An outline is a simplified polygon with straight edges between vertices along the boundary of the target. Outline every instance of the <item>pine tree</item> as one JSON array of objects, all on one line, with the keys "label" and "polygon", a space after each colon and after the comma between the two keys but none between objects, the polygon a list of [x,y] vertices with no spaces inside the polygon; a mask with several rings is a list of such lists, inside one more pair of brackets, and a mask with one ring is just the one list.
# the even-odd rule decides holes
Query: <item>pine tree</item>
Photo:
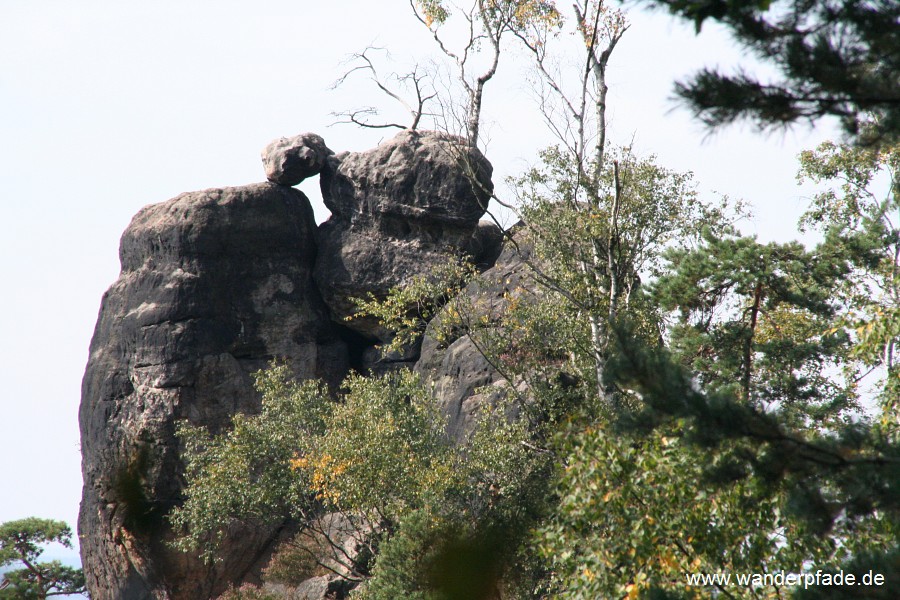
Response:
[{"label": "pine tree", "polygon": [[839,117],[845,133],[861,144],[892,143],[900,134],[900,5],[895,0],[759,0],[752,2],[729,0],[643,0],[647,4],[667,8],[673,13],[693,21],[698,31],[707,20],[717,21],[728,28],[739,44],[762,61],[775,67],[781,74],[781,80],[770,84],[742,70],[730,75],[714,69],[703,69],[687,80],[676,84],[676,93],[702,122],[712,129],[748,117],[761,128],[782,127],[801,121],[814,122],[825,116]]},{"label": "pine tree", "polygon": [[39,562],[45,544],[57,543],[71,549],[71,529],[63,522],[32,517],[0,524],[0,568],[19,563],[21,568],[10,570],[4,574],[4,581],[0,589],[0,599],[6,600],[31,599],[42,599],[52,596],[82,594],[85,590],[85,580],[82,570],[66,566],[59,561]]}]

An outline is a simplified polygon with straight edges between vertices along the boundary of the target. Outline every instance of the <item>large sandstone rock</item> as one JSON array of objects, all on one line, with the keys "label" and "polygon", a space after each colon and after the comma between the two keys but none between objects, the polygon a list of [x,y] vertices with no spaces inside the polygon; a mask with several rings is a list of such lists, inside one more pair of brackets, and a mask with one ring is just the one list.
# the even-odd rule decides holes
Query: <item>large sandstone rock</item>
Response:
[{"label": "large sandstone rock", "polygon": [[329,158],[321,176],[323,200],[333,215],[344,220],[354,220],[359,217],[388,215],[429,224],[442,223],[473,227],[486,210],[493,188],[491,180],[492,166],[478,150],[467,145],[462,138],[437,132],[406,130],[370,151],[342,154]]},{"label": "large sandstone rock", "polygon": [[[336,387],[350,366],[373,373],[415,363],[419,355],[418,343],[390,357],[380,357],[371,345],[390,339],[390,333],[363,319],[345,320],[356,312],[351,297],[379,296],[464,254],[486,269],[496,260],[503,236],[496,226],[478,222],[491,192],[491,163],[460,139],[431,132],[405,132],[372,151],[334,156],[319,137],[311,134],[275,141],[263,152],[270,183],[190,193],[140,211],[121,238],[121,275],[104,296],[83,383],[80,417],[84,486],[79,525],[83,563],[94,599],[174,600],[210,598],[231,584],[260,583],[256,576],[278,542],[296,526],[244,528],[235,524],[227,533],[221,561],[211,567],[169,548],[172,534],[164,518],[182,499],[183,478],[175,426],[182,419],[220,432],[235,413],[257,411],[260,403],[249,376],[276,357],[289,363],[298,378],[321,378]],[[478,381],[496,381],[495,372],[474,365],[472,351],[461,341],[451,353],[431,346],[419,365],[434,364],[442,377],[461,364],[461,393],[448,378],[443,386],[450,403],[464,404]],[[302,193],[287,187],[320,171],[324,199],[334,215],[316,231],[311,207]],[[326,577],[307,581],[295,590],[311,597],[342,595],[344,582]]]},{"label": "large sandstone rock", "polygon": [[346,598],[349,592],[354,586],[344,578],[334,574],[313,577],[294,587],[281,584],[273,584],[267,583],[263,588],[263,593],[269,593],[280,599],[287,600],[336,600]]},{"label": "large sandstone rock", "polygon": [[399,232],[389,220],[369,221],[360,219],[351,224],[333,218],[319,227],[319,252],[315,268],[315,277],[324,299],[336,321],[373,340],[388,341],[391,335],[374,319],[355,316],[357,310],[352,298],[366,298],[371,293],[377,298],[384,298],[392,287],[407,285],[416,276],[429,275],[459,254],[473,234],[473,230],[454,227],[441,227],[429,228],[410,226]]},{"label": "large sandstone rock", "polygon": [[250,374],[277,357],[288,362],[299,378],[319,377],[336,384],[346,372],[347,349],[335,334],[310,274],[315,254],[315,226],[310,205],[301,192],[269,183],[188,193],[164,203],[146,207],[136,215],[120,241],[121,275],[104,296],[83,382],[80,416],[84,485],[79,526],[83,564],[94,600],[205,599],[250,573],[276,536],[273,528],[235,529],[226,541],[223,562],[209,568],[195,558],[172,551],[166,545],[171,537],[164,516],[180,499],[182,484],[178,446],[174,434],[175,423],[183,419],[219,431],[235,413],[257,411],[260,401],[252,389]]},{"label": "large sandstone rock", "polygon": [[391,335],[372,318],[352,318],[357,311],[352,299],[372,294],[377,298],[384,298],[392,287],[407,285],[414,276],[428,275],[460,254],[475,254],[490,260],[492,238],[494,249],[500,245],[488,226],[479,226],[478,219],[484,214],[492,187],[490,176],[493,168],[478,150],[469,147],[459,138],[433,132],[405,131],[373,150],[330,157],[321,174],[322,195],[333,216],[319,228],[319,252],[315,269],[315,277],[334,320],[373,340],[387,341]]}]

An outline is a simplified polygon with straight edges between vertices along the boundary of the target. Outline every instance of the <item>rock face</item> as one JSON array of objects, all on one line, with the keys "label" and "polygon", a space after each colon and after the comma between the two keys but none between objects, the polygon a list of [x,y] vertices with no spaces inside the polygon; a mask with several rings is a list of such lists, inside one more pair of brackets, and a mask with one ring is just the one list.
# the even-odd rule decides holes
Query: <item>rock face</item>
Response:
[{"label": "rock face", "polygon": [[270,143],[262,152],[262,159],[268,181],[282,185],[291,186],[297,185],[305,179],[320,172],[329,156],[334,153],[326,146],[322,137],[311,133],[307,133],[289,138],[281,138]]},{"label": "rock face", "polygon": [[[484,357],[470,338],[464,335],[440,342],[434,332],[442,319],[443,311],[428,325],[421,347],[421,354],[413,369],[432,387],[432,392],[448,417],[448,434],[453,439],[461,439],[473,430],[479,407],[496,400],[503,391],[503,377]],[[536,287],[522,256],[528,253],[527,241],[519,236],[517,248],[510,244],[505,245],[494,265],[469,284],[461,293],[465,298],[465,304],[473,314],[469,316],[474,322],[483,318],[494,323],[505,310],[510,299],[522,299],[535,293]]]},{"label": "rock face", "polygon": [[406,130],[372,150],[358,153],[343,153],[329,159],[321,180],[323,201],[335,216],[348,221],[367,216],[393,216],[429,224],[454,224],[472,227],[484,213],[493,188],[491,180],[492,166],[477,149],[469,147],[462,138],[436,132]]},{"label": "rock face", "polygon": [[227,424],[234,413],[258,411],[259,401],[252,388],[250,375],[276,357],[286,360],[300,378],[320,377],[335,383],[346,373],[346,349],[328,324],[327,312],[310,278],[315,252],[315,226],[309,201],[299,191],[272,184],[192,192],[139,211],[122,237],[120,253],[122,273],[103,298],[83,385],[80,421],[82,440],[84,488],[79,525],[83,561],[93,599],[187,598],[207,598],[233,578],[240,578],[250,571],[273,537],[273,530],[236,531],[224,562],[213,570],[165,546],[170,537],[163,517],[180,498],[180,465],[174,425],[181,418],[216,430]]},{"label": "rock face", "polygon": [[504,232],[494,222],[481,220],[478,224],[476,229],[466,248],[466,252],[471,258],[473,264],[481,270],[487,269],[494,265],[499,258],[503,247],[504,239]]},{"label": "rock face", "polygon": [[330,157],[321,175],[322,198],[333,215],[319,230],[319,252],[315,270],[315,277],[335,320],[371,339],[386,341],[390,335],[371,319],[357,318],[346,320],[357,312],[352,299],[370,293],[383,298],[392,287],[408,283],[415,275],[427,275],[456,255],[484,246],[483,233],[477,222],[485,212],[492,188],[490,177],[493,168],[479,151],[466,146],[460,138],[431,132],[405,131],[373,150]]}]

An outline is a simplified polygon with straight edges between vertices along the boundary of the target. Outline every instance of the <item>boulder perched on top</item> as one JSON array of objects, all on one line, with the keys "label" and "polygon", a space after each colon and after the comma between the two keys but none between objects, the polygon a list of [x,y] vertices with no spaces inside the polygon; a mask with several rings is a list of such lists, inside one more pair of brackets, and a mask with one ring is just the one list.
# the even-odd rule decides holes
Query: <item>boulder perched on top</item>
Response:
[{"label": "boulder perched on top", "polygon": [[288,138],[280,138],[269,143],[262,152],[262,157],[268,181],[281,185],[292,186],[297,185],[307,178],[320,173],[326,161],[333,153],[325,144],[324,140],[321,136],[311,133],[306,133]]},{"label": "boulder perched on top", "polygon": [[436,132],[404,131],[373,150],[330,156],[320,178],[323,199],[333,216],[319,228],[319,247],[314,276],[334,320],[373,340],[388,341],[391,335],[374,319],[358,316],[354,298],[384,298],[393,287],[407,285],[415,276],[427,276],[461,255],[484,254],[485,246],[492,243],[479,223],[491,194],[491,164],[478,150],[467,145],[462,138]]},{"label": "boulder perched on top", "polygon": [[182,419],[216,432],[229,425],[234,414],[258,412],[261,400],[253,387],[252,374],[276,358],[288,364],[299,379],[323,379],[336,386],[347,372],[347,348],[334,331],[311,277],[315,248],[315,224],[309,200],[297,190],[269,183],[187,193],[163,203],[146,207],[136,215],[121,239],[121,275],[104,295],[83,382],[80,421],[84,485],[79,524],[82,560],[92,598],[99,600],[143,599],[190,600],[215,596],[227,586],[248,576],[273,542],[278,525],[230,529],[214,566],[171,548],[172,532],[165,515],[182,500],[183,470],[175,427]]}]

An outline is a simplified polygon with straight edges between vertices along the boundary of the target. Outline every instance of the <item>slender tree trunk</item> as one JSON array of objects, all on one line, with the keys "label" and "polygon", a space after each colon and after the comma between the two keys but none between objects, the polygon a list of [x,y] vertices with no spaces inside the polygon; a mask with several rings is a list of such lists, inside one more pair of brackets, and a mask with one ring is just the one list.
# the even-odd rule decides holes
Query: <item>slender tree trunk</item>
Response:
[{"label": "slender tree trunk", "polygon": [[618,248],[619,241],[618,218],[621,205],[621,197],[622,191],[620,182],[618,161],[614,161],[614,194],[612,200],[613,204],[610,210],[608,239],[607,244],[608,267],[610,283],[609,288],[609,305],[608,318],[610,325],[617,318],[618,308],[618,302],[620,294],[619,285],[619,274],[622,269],[619,263]]},{"label": "slender tree trunk", "polygon": [[606,129],[606,112],[608,87],[605,80],[606,70],[606,63],[595,59],[593,66],[593,71],[595,79],[595,91],[597,95],[597,101],[595,107],[598,131],[595,149],[595,159],[593,179],[595,182],[599,182],[602,171],[603,163],[605,155]]},{"label": "slender tree trunk", "polygon": [[[581,34],[588,49],[584,78],[583,94],[587,91],[588,81],[592,76],[595,100],[594,109],[597,129],[592,158],[592,165],[587,162],[587,149],[582,145],[583,155],[578,157],[579,177],[585,176],[591,208],[599,214],[602,210],[603,197],[600,192],[607,134],[606,111],[608,87],[606,81],[606,68],[611,54],[623,31],[611,37],[605,49],[598,51],[600,19],[602,13],[599,6],[594,12],[591,24],[587,23],[588,7],[581,8],[577,2],[574,7],[580,26]],[[583,265],[583,270],[591,272],[593,285],[597,291],[596,301],[604,291],[609,305],[605,317],[593,311],[589,318],[591,330],[591,341],[598,395],[610,410],[615,409],[615,398],[603,383],[611,326],[617,314],[619,290],[616,274],[618,270],[613,245],[617,243],[616,234],[620,191],[616,174],[616,190],[610,210],[609,230],[606,241],[599,238],[591,239],[592,265]],[[579,120],[579,139],[584,143],[584,112]],[[609,283],[604,282],[604,270]]]},{"label": "slender tree trunk", "polygon": [[484,84],[479,81],[470,95],[470,101],[469,112],[467,118],[467,141],[470,146],[476,147],[480,131],[480,116],[482,104],[483,92]]},{"label": "slender tree trunk", "polygon": [[595,314],[590,314],[589,320],[591,329],[592,350],[598,397],[602,399],[609,410],[613,408],[613,400],[608,394],[603,382],[605,370],[605,341],[608,337],[608,333],[601,318]]},{"label": "slender tree trunk", "polygon": [[500,45],[503,34],[508,25],[505,21],[491,23],[484,6],[484,0],[478,0],[477,4],[479,17],[486,32],[493,51],[492,62],[486,71],[476,78],[474,87],[470,88],[469,107],[467,118],[467,136],[469,145],[476,147],[480,132],[480,120],[482,108],[484,87],[495,75],[498,67],[501,50]]}]

